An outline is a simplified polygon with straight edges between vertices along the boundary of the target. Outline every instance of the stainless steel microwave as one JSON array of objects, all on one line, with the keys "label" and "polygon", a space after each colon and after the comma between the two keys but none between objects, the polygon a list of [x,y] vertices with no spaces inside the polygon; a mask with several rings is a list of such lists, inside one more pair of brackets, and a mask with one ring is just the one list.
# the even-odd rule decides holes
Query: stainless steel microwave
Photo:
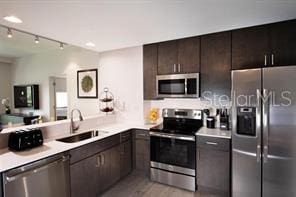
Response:
[{"label": "stainless steel microwave", "polygon": [[160,98],[190,98],[199,97],[199,73],[192,73],[190,74],[185,74],[163,75],[157,75],[156,78],[156,87],[157,97]]}]

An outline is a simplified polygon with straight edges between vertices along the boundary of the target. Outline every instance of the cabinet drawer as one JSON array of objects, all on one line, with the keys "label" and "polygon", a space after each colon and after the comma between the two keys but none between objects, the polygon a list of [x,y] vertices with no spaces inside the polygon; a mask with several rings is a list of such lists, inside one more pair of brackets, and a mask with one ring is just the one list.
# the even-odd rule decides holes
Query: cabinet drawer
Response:
[{"label": "cabinet drawer", "polygon": [[203,148],[214,149],[212,150],[229,151],[230,149],[230,139],[221,138],[215,137],[197,136],[197,147]]},{"label": "cabinet drawer", "polygon": [[120,134],[120,141],[121,143],[126,141],[131,140],[131,131],[126,131]]},{"label": "cabinet drawer", "polygon": [[112,147],[120,143],[120,134],[112,136],[111,136],[101,140],[85,145],[72,150],[70,150],[71,159],[70,160],[70,164],[72,164],[76,162],[84,159],[94,155],[102,151]]},{"label": "cabinet drawer", "polygon": [[136,139],[144,139],[149,140],[150,138],[149,131],[147,130],[134,130],[134,135]]}]

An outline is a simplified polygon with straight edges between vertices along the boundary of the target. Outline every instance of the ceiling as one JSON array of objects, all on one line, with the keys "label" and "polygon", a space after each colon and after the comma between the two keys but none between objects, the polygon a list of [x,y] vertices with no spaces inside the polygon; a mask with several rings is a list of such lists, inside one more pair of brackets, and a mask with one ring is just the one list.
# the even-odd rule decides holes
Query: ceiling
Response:
[{"label": "ceiling", "polygon": [[[90,41],[96,44],[93,50],[100,51],[104,51],[162,41],[220,31],[278,21],[296,18],[296,0],[39,0],[2,0],[0,3],[0,24],[12,26],[16,28],[48,37],[86,48],[85,43]],[[4,21],[2,17],[7,15],[13,15],[17,16],[23,20],[23,24],[10,24]]]}]

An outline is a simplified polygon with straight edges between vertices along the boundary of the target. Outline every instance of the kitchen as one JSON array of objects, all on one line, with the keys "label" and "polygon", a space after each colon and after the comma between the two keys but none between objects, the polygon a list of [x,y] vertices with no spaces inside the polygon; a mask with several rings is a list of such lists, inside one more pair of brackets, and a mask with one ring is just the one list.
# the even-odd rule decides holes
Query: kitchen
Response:
[{"label": "kitchen", "polygon": [[[146,39],[128,44],[118,41],[117,45],[104,35],[95,42],[82,44],[73,37],[49,35],[51,27],[44,27],[43,33],[36,25],[29,26],[28,7],[4,3],[0,10],[7,15],[13,13],[23,19],[23,23],[12,23],[2,20],[0,28],[1,32],[0,69],[4,80],[0,97],[4,104],[1,108],[0,156],[1,188],[0,196],[106,196],[152,196],[156,195],[189,196],[294,196],[296,192],[293,187],[296,177],[294,168],[296,148],[294,144],[295,89],[292,85],[295,79],[296,52],[294,48],[296,41],[295,3],[271,4],[258,2],[253,22],[246,22],[248,18],[237,23],[224,21],[224,27],[220,28],[207,24],[202,32],[188,28],[181,29],[178,36],[165,31],[168,36]],[[129,4],[91,4],[98,8],[119,8],[127,17],[138,13],[126,12],[126,5],[144,10],[155,4]],[[192,14],[194,2],[167,2],[169,13],[175,8]],[[58,8],[50,4],[35,3],[31,6],[48,12]],[[277,6],[282,6],[282,10],[277,10],[269,14],[269,20],[260,19],[259,9],[265,12]],[[82,4],[76,2],[68,9],[77,13]],[[244,11],[247,16],[251,15],[252,5]],[[142,36],[150,37],[143,31]],[[30,96],[23,98],[22,93]],[[131,36],[125,36],[128,42]],[[91,31],[85,35],[92,35]]]}]

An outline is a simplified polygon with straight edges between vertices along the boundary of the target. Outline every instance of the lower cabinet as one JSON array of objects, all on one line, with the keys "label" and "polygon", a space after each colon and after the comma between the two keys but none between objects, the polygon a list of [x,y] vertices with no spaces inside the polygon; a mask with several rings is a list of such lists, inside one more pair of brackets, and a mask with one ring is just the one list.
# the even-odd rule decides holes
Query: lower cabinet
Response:
[{"label": "lower cabinet", "polygon": [[70,178],[71,186],[71,197],[82,197],[80,196],[96,197],[96,196],[99,191],[98,176],[97,157],[98,156],[94,156],[89,158],[88,158],[74,164],[70,166],[70,174],[71,180]]},{"label": "lower cabinet", "polygon": [[139,172],[141,172],[146,175],[149,176],[150,172],[150,142],[149,131],[147,130],[143,130],[135,129],[133,133],[134,143],[133,151],[134,151],[133,157],[134,169],[138,171]]},{"label": "lower cabinet", "polygon": [[197,139],[197,164],[196,162],[197,168],[197,185],[198,191],[207,193],[211,195],[226,196],[230,196],[230,183],[231,185],[230,176],[231,171],[230,162],[230,139],[218,138],[212,137],[198,136]]},{"label": "lower cabinet", "polygon": [[[124,142],[120,143],[120,136],[116,135],[102,140],[100,145],[100,141],[95,142],[70,151],[70,154],[73,155],[71,159],[75,161],[71,163],[70,167],[71,187],[71,197],[79,197],[84,196],[91,197],[95,197],[99,196],[110,187],[115,183],[122,177],[126,175],[131,171],[132,167],[131,144],[131,140],[127,140]],[[86,158],[83,154],[81,154],[80,159],[78,156],[79,152],[82,153],[84,149],[92,150],[96,147],[102,147],[103,150],[98,149],[98,152]],[[112,144],[112,147],[109,145]]]},{"label": "lower cabinet", "polygon": [[132,144],[131,139],[126,141],[122,143],[121,142],[120,153],[121,153],[120,158],[120,177],[124,177],[129,174],[132,170]]},{"label": "lower cabinet", "polygon": [[120,164],[119,166],[120,160],[120,145],[118,145],[114,147],[98,154],[97,157],[97,163],[96,165],[98,169],[97,182],[98,183],[97,188],[98,186],[97,196],[103,192],[120,179]]}]

